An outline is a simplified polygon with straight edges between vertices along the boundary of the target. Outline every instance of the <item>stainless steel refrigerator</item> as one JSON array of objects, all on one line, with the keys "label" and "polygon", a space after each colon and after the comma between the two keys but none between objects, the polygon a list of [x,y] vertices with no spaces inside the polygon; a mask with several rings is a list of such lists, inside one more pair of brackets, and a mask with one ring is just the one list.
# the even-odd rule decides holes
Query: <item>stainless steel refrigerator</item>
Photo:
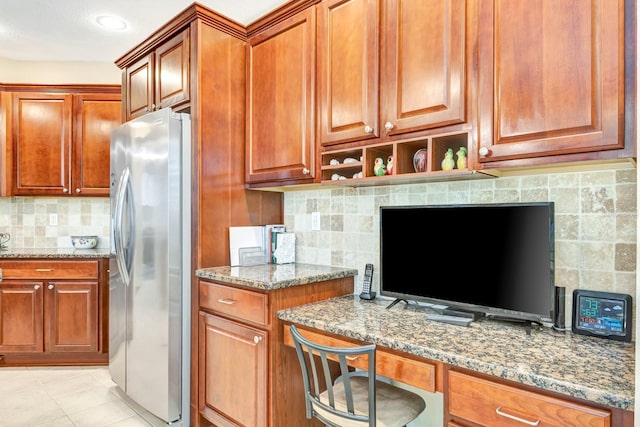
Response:
[{"label": "stainless steel refrigerator", "polygon": [[190,118],[188,114],[177,114],[166,108],[132,120],[114,129],[111,135],[110,191],[111,211],[111,248],[109,282],[109,371],[114,382],[133,400],[167,424],[189,426],[190,250],[191,163],[190,142]]}]

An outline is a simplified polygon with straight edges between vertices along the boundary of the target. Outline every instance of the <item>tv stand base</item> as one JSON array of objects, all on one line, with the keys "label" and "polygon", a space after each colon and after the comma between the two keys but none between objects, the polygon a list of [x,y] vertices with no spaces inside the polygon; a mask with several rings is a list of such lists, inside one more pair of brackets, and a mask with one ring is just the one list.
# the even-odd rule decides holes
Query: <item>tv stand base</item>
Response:
[{"label": "tv stand base", "polygon": [[391,308],[400,302],[403,301],[408,304],[408,301],[404,299],[395,299],[394,301],[389,304],[386,308],[386,309],[390,309]]}]

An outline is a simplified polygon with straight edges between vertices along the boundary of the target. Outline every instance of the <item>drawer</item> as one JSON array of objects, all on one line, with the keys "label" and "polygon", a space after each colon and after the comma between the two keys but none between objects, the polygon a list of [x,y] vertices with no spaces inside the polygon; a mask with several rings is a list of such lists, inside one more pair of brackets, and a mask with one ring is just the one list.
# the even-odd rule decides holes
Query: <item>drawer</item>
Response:
[{"label": "drawer", "polygon": [[231,287],[224,285],[203,281],[199,281],[200,301],[200,307],[206,309],[215,311],[215,312],[264,325],[268,325],[268,296],[265,294]]},{"label": "drawer", "polygon": [[448,406],[450,415],[456,416],[481,425],[496,427],[533,425],[538,427],[561,426],[574,426],[607,427],[611,426],[611,414],[607,411],[538,393],[525,390],[453,371],[449,371],[448,378]]},{"label": "drawer", "polygon": [[85,261],[69,260],[6,260],[0,261],[0,267],[3,279],[41,279],[45,280],[64,279],[98,279],[98,260]]},{"label": "drawer", "polygon": [[[376,374],[399,381],[419,388],[431,392],[436,392],[436,364],[425,361],[421,361],[401,356],[378,347],[376,350]],[[358,344],[319,332],[298,328],[299,332],[305,337],[310,340],[321,344],[338,347],[352,347]],[[367,363],[365,358],[350,360],[348,365],[361,369],[367,369]],[[287,326],[285,326],[284,337],[284,344],[294,348],[293,340]]]}]

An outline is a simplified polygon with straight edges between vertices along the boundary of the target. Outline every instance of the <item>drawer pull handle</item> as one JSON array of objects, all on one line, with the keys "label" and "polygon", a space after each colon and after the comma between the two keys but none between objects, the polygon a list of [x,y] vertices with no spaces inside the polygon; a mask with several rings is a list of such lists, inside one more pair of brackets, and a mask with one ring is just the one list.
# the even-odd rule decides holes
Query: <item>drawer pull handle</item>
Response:
[{"label": "drawer pull handle", "polygon": [[39,272],[51,272],[54,270],[50,268],[38,268],[34,271]]},{"label": "drawer pull handle", "polygon": [[535,421],[529,421],[519,417],[506,413],[502,411],[502,407],[498,407],[495,411],[498,415],[517,421],[531,426],[536,426],[540,424],[540,418]]},{"label": "drawer pull handle", "polygon": [[236,301],[232,299],[228,299],[222,298],[217,300],[219,301],[217,302],[224,304],[229,305],[233,305],[237,302]]},{"label": "drawer pull handle", "polygon": [[354,361],[358,359],[360,357],[358,356],[345,356],[346,360],[350,361]]}]

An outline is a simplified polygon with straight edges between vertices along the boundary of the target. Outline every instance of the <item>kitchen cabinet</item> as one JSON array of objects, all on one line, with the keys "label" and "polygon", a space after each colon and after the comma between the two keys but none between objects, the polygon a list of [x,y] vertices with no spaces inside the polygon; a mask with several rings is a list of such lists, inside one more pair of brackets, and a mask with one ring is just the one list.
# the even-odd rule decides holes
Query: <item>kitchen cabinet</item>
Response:
[{"label": "kitchen cabinet", "polygon": [[628,137],[625,145],[625,117],[636,113],[625,110],[625,51],[625,1],[572,1],[559,4],[551,0],[516,2],[508,0],[481,1],[481,51],[479,63],[480,83],[480,114],[478,153],[478,168],[530,166],[580,160],[601,160],[635,156],[633,138]]},{"label": "kitchen cabinet", "polygon": [[[203,347],[200,359],[204,365],[200,371],[205,385],[202,398],[203,406],[203,416],[218,424],[226,415],[239,425],[254,426],[258,427],[267,425],[266,397],[258,391],[267,389],[268,334],[263,331],[205,313],[200,313],[200,341]],[[215,384],[225,384],[231,387],[216,387]]]},{"label": "kitchen cabinet", "polygon": [[464,426],[480,426],[503,427],[518,425],[556,426],[565,425],[590,427],[597,426],[612,426],[612,414],[606,410],[562,399],[496,382],[464,373],[448,370],[448,387],[446,395],[449,417],[453,417],[453,425]]},{"label": "kitchen cabinet", "polygon": [[[302,285],[268,290],[238,287],[211,280],[199,280],[199,296],[200,300],[199,327],[198,370],[199,376],[198,407],[202,418],[200,425],[249,426],[273,426],[300,425],[299,421],[305,417],[301,375],[295,351],[284,346],[285,338],[281,322],[277,318],[277,311],[293,306],[353,292],[353,277]],[[300,396],[299,400],[283,399],[292,395]],[[295,366],[298,371],[288,371]]]},{"label": "kitchen cabinet", "polygon": [[320,142],[323,147],[344,142],[381,137],[385,139],[415,132],[469,122],[468,107],[471,91],[470,82],[476,20],[474,2],[443,0],[393,0],[381,2],[377,0],[326,0],[318,6],[318,61]]},{"label": "kitchen cabinet", "polygon": [[106,262],[102,260],[0,260],[2,275],[0,282],[0,353],[5,364],[12,364],[101,363],[105,363],[108,356],[106,322]]},{"label": "kitchen cabinet", "polygon": [[109,196],[109,169],[110,131],[121,123],[119,94],[111,91],[118,87],[106,89],[102,92],[80,92],[81,88],[74,92],[56,92],[56,88],[46,92],[13,92],[10,115],[12,127],[9,133],[11,141],[11,196]]},{"label": "kitchen cabinet", "polygon": [[69,188],[72,188],[75,195],[94,196],[109,196],[109,170],[105,164],[110,160],[110,132],[121,123],[121,94],[79,94],[74,97],[74,137],[72,145],[72,183]]},{"label": "kitchen cabinet", "polygon": [[246,182],[251,186],[260,186],[264,183],[312,183],[316,177],[315,149],[315,51],[315,8],[310,7],[250,38],[247,43],[246,109],[247,113],[246,136]]},{"label": "kitchen cabinet", "polygon": [[[488,174],[477,174],[467,166],[456,166],[454,170],[443,170],[441,163],[449,149],[456,156],[461,147],[468,153],[476,139],[474,135],[477,113],[474,100],[478,93],[474,90],[477,74],[474,69],[477,59],[478,3],[443,0],[424,1],[326,0],[318,5],[318,103],[321,182],[363,186],[384,183],[405,183],[470,178],[487,178]],[[386,165],[391,158],[394,168],[381,176],[375,173],[374,166],[379,161]],[[354,27],[353,22],[363,23]]]},{"label": "kitchen cabinet", "polygon": [[124,116],[127,121],[151,111],[165,107],[186,108],[190,100],[190,85],[189,81],[190,71],[190,32],[188,27],[163,43],[124,69],[123,74],[123,82]]}]

